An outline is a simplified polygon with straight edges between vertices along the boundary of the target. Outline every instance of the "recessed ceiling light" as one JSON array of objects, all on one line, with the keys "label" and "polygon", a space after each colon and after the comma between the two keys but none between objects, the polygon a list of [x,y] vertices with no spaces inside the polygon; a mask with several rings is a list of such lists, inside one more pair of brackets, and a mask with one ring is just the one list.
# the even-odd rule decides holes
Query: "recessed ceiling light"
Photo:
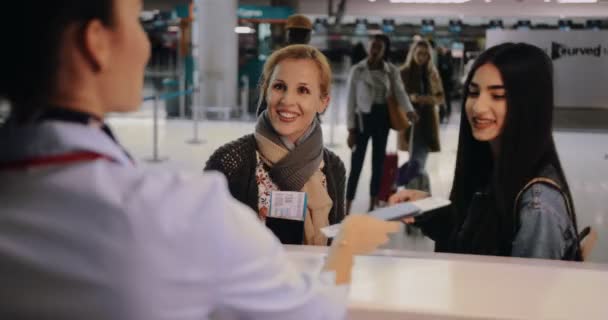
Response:
[{"label": "recessed ceiling light", "polygon": [[471,0],[390,0],[391,3],[400,3],[419,4],[459,4],[468,2]]},{"label": "recessed ceiling light", "polygon": [[597,3],[597,0],[557,0],[558,3]]},{"label": "recessed ceiling light", "polygon": [[238,26],[236,27],[235,27],[234,31],[239,34],[251,34],[255,33],[255,29],[252,28],[247,26]]},{"label": "recessed ceiling light", "polygon": [[486,3],[488,3],[492,2],[492,0],[485,0]]}]

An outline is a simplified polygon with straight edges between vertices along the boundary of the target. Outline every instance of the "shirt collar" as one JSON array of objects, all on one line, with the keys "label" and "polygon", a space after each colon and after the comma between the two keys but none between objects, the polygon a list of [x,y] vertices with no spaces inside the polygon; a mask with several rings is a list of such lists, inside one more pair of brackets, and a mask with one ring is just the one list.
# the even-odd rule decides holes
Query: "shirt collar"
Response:
[{"label": "shirt collar", "polygon": [[49,120],[43,122],[24,125],[6,125],[0,129],[0,150],[4,150],[0,154],[0,161],[5,162],[16,161],[35,157],[59,155],[67,153],[84,151],[97,153],[106,156],[123,165],[133,165],[132,161],[119,144],[102,129],[103,124],[91,123],[87,125],[64,121]]}]

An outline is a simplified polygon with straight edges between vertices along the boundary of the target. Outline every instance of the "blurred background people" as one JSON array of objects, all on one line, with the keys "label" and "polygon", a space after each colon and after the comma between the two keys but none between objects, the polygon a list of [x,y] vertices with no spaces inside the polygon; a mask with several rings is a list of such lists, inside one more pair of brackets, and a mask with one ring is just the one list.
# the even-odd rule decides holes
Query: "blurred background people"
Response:
[{"label": "blurred background people", "polygon": [[296,14],[288,17],[285,28],[286,28],[286,40],[287,45],[298,44],[309,44],[311,39],[312,27],[313,27],[312,23],[309,18],[304,15],[300,14]]},{"label": "blurred background people", "polygon": [[388,62],[384,61],[387,38],[377,35],[370,40],[368,58],[353,66],[350,73],[347,96],[347,124],[349,133],[347,142],[352,151],[351,158],[351,167],[347,187],[347,200],[346,204],[348,213],[355,195],[367,149],[368,141],[372,139],[372,174],[370,184],[370,197],[369,210],[373,209],[378,203],[378,197],[390,125],[387,102],[390,96],[394,96],[399,106],[403,108],[410,119],[416,119],[416,114],[403,87],[397,67]]},{"label": "blurred background people", "polygon": [[451,52],[447,47],[441,46],[438,51],[437,60],[437,68],[439,72],[442,83],[444,94],[445,101],[444,101],[440,110],[440,119],[442,123],[448,123],[452,112],[451,102],[453,89],[454,68],[454,64]]},{"label": "blurred background people", "polygon": [[[412,44],[404,64],[401,68],[401,78],[415,110],[419,117],[419,121],[409,129],[398,133],[400,138],[409,147],[404,151],[410,151],[410,155],[405,176],[403,183],[411,188],[423,190],[430,193],[430,178],[425,168],[429,152],[436,152],[440,151],[438,106],[444,102],[444,95],[441,78],[431,59],[432,48],[426,40],[421,40]],[[411,146],[408,141],[412,141]]]}]

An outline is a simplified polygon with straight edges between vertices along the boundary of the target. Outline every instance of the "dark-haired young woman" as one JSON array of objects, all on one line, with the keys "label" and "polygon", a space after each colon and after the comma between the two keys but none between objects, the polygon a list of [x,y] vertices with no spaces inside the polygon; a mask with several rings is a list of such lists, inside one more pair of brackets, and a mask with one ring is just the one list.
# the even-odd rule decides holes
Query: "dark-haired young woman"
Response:
[{"label": "dark-haired young woman", "polygon": [[[552,62],[540,48],[525,44],[506,43],[488,49],[476,61],[466,82],[455,175],[450,198],[452,202],[451,207],[433,212],[414,221],[436,244],[436,251],[446,252],[568,260],[580,260],[580,251],[577,234],[577,224],[570,191],[557,153],[552,133],[552,118],[554,106]],[[414,190],[404,190],[392,197],[391,203],[414,200],[427,197],[426,193]]]}]

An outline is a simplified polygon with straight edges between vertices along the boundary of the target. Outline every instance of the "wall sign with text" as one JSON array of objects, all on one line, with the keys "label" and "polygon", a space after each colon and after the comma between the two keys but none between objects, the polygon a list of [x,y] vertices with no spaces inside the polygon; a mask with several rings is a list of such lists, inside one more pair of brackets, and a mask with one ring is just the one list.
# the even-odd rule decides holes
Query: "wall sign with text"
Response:
[{"label": "wall sign with text", "polygon": [[554,66],[555,104],[559,107],[577,107],[608,108],[608,31],[580,30],[568,31],[552,30],[486,30],[486,43],[488,47],[507,42],[522,42],[532,44],[544,49],[551,58]]}]

